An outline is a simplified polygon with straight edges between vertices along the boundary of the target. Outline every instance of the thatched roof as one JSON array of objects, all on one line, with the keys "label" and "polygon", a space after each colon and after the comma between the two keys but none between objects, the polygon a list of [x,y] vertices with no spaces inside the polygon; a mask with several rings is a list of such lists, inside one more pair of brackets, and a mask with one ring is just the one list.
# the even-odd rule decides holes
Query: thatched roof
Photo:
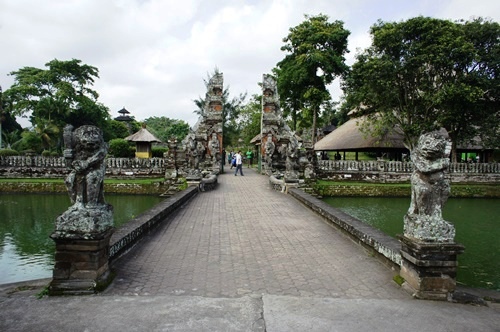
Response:
[{"label": "thatched roof", "polygon": [[136,142],[162,142],[152,134],[145,128],[141,128],[139,131],[125,138],[125,140]]},{"label": "thatched roof", "polygon": [[319,151],[363,151],[386,150],[399,150],[406,149],[403,143],[403,137],[402,133],[395,130],[386,134],[382,137],[372,137],[362,133],[359,128],[364,117],[351,119],[337,128],[314,145],[314,150]]},{"label": "thatched roof", "polygon": [[255,136],[255,137],[250,140],[250,144],[254,144],[257,145],[261,143],[261,135],[260,133]]}]

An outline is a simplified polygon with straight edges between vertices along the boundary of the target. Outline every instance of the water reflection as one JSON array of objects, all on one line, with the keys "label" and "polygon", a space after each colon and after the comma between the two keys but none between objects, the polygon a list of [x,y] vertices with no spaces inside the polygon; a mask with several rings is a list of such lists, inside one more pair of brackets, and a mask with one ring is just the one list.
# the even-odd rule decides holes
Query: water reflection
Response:
[{"label": "water reflection", "polygon": [[[51,277],[54,257],[55,243],[48,237],[54,230],[55,218],[68,208],[70,201],[68,195],[41,195],[31,194],[21,195],[1,194],[0,202],[0,284],[34,279]],[[161,201],[161,197],[153,196],[106,195],[106,201],[114,207],[114,216],[115,226],[119,226]]]},{"label": "water reflection", "polygon": [[[465,199],[453,198],[448,200],[443,210],[443,218],[453,223],[456,229],[456,242],[463,244],[465,248],[464,254],[459,255],[459,266],[457,278],[457,282],[470,286],[500,290],[500,247],[498,240],[500,236],[500,199]],[[333,197],[323,199],[331,205],[381,230],[392,237],[403,233],[403,216],[407,212],[410,202],[410,198],[390,198]]]}]

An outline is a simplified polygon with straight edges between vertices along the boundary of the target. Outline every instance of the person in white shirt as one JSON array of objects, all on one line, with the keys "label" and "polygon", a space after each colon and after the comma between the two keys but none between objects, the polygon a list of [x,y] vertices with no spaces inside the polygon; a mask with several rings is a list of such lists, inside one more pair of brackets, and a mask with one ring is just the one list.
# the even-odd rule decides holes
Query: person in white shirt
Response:
[{"label": "person in white shirt", "polygon": [[241,151],[238,151],[235,156],[236,161],[236,165],[235,176],[237,176],[238,170],[240,171],[240,175],[243,176],[244,176],[243,172],[242,171],[242,158]]}]

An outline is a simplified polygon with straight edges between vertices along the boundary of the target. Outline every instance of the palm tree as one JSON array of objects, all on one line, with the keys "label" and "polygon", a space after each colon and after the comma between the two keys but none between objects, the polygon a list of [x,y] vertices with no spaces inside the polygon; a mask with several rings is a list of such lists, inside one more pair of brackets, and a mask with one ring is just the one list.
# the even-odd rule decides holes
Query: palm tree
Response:
[{"label": "palm tree", "polygon": [[46,150],[50,150],[51,148],[54,144],[54,140],[58,141],[57,140],[60,131],[58,127],[54,124],[49,122],[40,122],[36,124],[35,130],[36,134],[40,137],[43,149]]}]

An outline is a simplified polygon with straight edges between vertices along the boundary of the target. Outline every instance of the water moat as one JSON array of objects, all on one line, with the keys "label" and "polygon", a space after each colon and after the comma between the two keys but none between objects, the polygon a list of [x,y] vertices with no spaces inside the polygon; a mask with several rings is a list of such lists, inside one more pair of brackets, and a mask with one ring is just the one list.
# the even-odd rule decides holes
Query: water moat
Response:
[{"label": "water moat", "polygon": [[[0,221],[0,284],[43,278],[51,278],[54,264],[54,258],[55,242],[48,237],[54,230],[54,219],[63,212],[70,204],[70,200],[66,194],[1,194],[0,199],[0,213],[2,217]],[[160,202],[162,198],[158,196],[133,195],[116,195],[108,194],[105,199],[114,207],[114,215],[115,227],[120,226]]]},{"label": "water moat", "polygon": [[[444,218],[452,222],[456,228],[456,241],[465,246],[465,252],[458,257],[459,264],[458,268],[457,283],[468,286],[500,290],[500,248],[497,241],[500,236],[499,220],[500,208],[499,199],[480,199],[450,198],[443,211]],[[388,235],[395,237],[403,232],[403,216],[406,212],[410,203],[410,198],[362,197],[330,197],[323,200],[330,205],[341,210],[382,231]]]}]

